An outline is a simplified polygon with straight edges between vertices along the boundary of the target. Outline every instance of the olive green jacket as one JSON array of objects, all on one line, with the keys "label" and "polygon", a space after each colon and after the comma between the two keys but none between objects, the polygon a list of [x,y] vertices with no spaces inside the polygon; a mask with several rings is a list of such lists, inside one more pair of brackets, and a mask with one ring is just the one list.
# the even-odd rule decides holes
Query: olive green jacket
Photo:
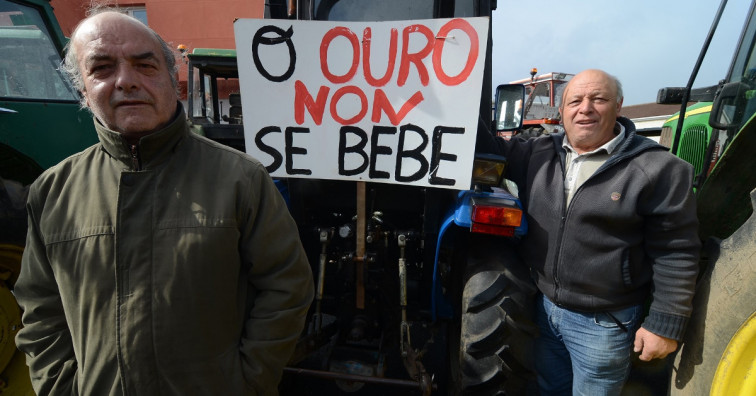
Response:
[{"label": "olive green jacket", "polygon": [[300,333],[313,295],[312,274],[293,222],[282,198],[262,165],[247,155],[190,133],[181,109],[173,123],[162,130],[145,137],[132,149],[120,135],[95,122],[100,143],[61,162],[41,175],[31,188],[28,204],[29,232],[15,294],[24,311],[23,326],[16,338],[18,348],[26,354],[35,390],[39,395],[273,395]]}]

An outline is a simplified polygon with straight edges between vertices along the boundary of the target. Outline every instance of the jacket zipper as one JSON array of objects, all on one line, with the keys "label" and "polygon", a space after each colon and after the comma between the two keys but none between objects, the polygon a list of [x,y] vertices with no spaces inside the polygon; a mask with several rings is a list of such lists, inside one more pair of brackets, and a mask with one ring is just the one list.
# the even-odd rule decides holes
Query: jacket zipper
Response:
[{"label": "jacket zipper", "polygon": [[[563,193],[562,210],[560,221],[557,241],[558,251],[554,258],[553,270],[554,286],[554,303],[559,305],[559,288],[560,290],[558,271],[563,243],[564,231],[569,210],[566,194]],[[587,178],[573,193],[572,201],[570,203],[575,201],[578,197],[579,193],[588,182],[597,175],[613,164],[613,162],[608,166],[605,165],[610,161],[608,160],[597,169],[595,173]],[[562,163],[563,176],[566,175],[566,164]],[[564,185],[560,191],[564,192]]]},{"label": "jacket zipper", "polygon": [[[567,204],[567,198],[564,192],[564,181],[561,187],[562,197],[562,210],[557,238],[557,245],[558,249],[555,255],[553,265],[554,293],[553,302],[559,306],[559,294],[560,284],[558,273],[559,257],[561,256],[562,242],[564,229],[566,220]],[[560,154],[560,163],[562,170],[563,180],[566,173],[566,165]]]},{"label": "jacket zipper", "polygon": [[141,169],[140,161],[139,156],[138,145],[134,144],[130,146],[130,152],[133,166],[135,171],[140,171]]},{"label": "jacket zipper", "polygon": [[[126,370],[125,361],[123,354],[123,343],[125,342],[121,336],[121,328],[126,325],[122,321],[123,319],[120,313],[120,306],[124,304],[125,296],[129,293],[128,278],[128,270],[124,269],[123,264],[118,264],[118,260],[116,260],[118,269],[117,270],[121,279],[118,285],[117,306],[118,309],[116,317],[117,339],[117,354],[118,370],[122,373]],[[133,170],[137,172],[141,170],[141,164],[138,144],[130,144],[129,149]],[[120,375],[120,383],[122,392],[125,396],[130,394],[130,389],[125,376]]]},{"label": "jacket zipper", "polygon": [[[554,298],[553,302],[558,305],[560,304],[559,299],[560,282],[558,274],[558,270],[563,244],[564,231],[569,210],[567,201],[567,197],[564,193],[564,181],[561,190],[562,194],[562,209],[557,238],[557,251],[554,258],[553,265],[554,293]],[[592,175],[581,184],[573,193],[573,201],[576,199],[579,192],[587,182],[597,174],[606,164],[604,164]],[[560,155],[560,164],[562,169],[563,181],[566,174],[566,157],[564,160]]]},{"label": "jacket zipper", "polygon": [[561,252],[563,246],[562,243],[564,231],[566,220],[566,197],[564,197],[563,200],[562,214],[560,220],[557,242],[558,250],[554,258],[553,270],[554,286],[554,303],[559,305],[559,298],[560,280],[558,274],[558,268],[560,260]]}]

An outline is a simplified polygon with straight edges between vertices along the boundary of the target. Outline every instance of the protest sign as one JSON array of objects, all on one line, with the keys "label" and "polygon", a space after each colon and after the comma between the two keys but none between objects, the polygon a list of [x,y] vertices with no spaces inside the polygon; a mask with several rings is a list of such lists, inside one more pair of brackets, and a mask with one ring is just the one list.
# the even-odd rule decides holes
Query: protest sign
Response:
[{"label": "protest sign", "polygon": [[380,22],[353,22],[240,19],[234,23],[247,152],[262,162],[273,177],[294,177],[366,181],[461,189],[469,189],[479,111],[488,26],[487,17]]}]

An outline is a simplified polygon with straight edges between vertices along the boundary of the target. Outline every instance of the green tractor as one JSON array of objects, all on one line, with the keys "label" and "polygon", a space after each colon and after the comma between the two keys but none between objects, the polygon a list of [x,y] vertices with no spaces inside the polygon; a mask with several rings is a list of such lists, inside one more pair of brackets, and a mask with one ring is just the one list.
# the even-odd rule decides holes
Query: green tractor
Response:
[{"label": "green tractor", "polygon": [[66,41],[48,0],[0,0],[0,393],[12,395],[33,395],[23,354],[15,349],[14,337],[21,324],[20,311],[11,291],[19,272],[27,225],[25,205],[28,186],[45,170],[68,156],[94,144],[97,140],[89,112],[80,108],[80,96],[59,69]]},{"label": "green tractor", "polygon": [[691,89],[697,73],[726,4],[725,0],[721,4],[708,38],[687,86],[683,88],[663,88],[659,93],[657,103],[677,103],[702,102],[690,107],[681,106],[680,113],[665,124],[662,134],[662,143],[666,140],[673,153],[693,164],[697,173],[694,183],[697,198],[700,227],[699,235],[704,243],[701,268],[691,321],[680,351],[676,354],[671,386],[671,395],[756,395],[756,380],[753,373],[756,368],[756,258],[756,218],[753,211],[756,206],[756,57],[756,2],[752,3],[728,73],[718,86]]},{"label": "green tractor", "polygon": [[[703,160],[706,154],[706,150],[711,139],[713,130],[708,122],[712,106],[712,101],[697,102],[685,110],[682,134],[678,149],[675,153],[680,157],[693,165],[698,176],[704,168]],[[673,140],[673,131],[675,131],[679,122],[679,112],[674,115],[665,121],[663,125],[659,143],[667,147],[671,147]],[[719,141],[715,141],[717,145],[715,148],[718,152],[722,145]]]}]

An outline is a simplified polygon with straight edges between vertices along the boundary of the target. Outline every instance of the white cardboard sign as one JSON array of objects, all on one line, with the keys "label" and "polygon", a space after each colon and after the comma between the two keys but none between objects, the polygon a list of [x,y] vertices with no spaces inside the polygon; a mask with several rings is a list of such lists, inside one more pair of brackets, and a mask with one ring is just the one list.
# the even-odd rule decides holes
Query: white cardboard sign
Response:
[{"label": "white cardboard sign", "polygon": [[247,152],[264,164],[272,176],[365,181],[460,189],[469,189],[473,160],[488,30],[488,18],[459,18],[382,22],[286,21],[280,20],[240,19],[234,23]]}]

